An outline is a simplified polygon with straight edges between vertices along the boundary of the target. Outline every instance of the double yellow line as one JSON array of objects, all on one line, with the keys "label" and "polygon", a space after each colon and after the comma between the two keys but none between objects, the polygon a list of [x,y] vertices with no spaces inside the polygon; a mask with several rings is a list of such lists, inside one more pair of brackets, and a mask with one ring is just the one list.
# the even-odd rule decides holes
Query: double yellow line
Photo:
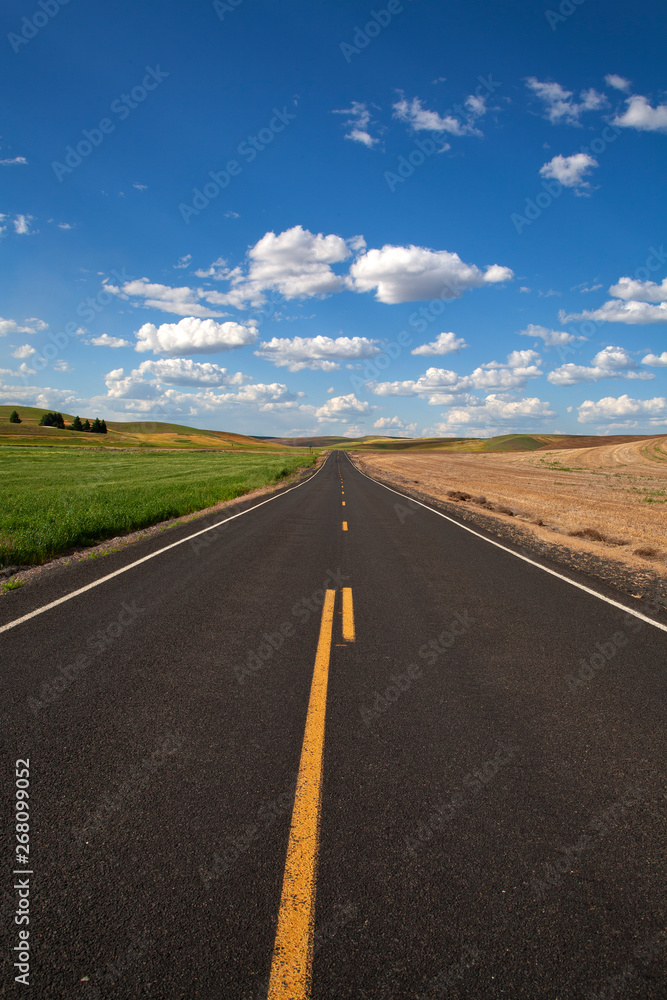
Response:
[{"label": "double yellow line", "polygon": [[[289,837],[267,1000],[305,1000],[309,997],[312,974],[316,878],[319,843],[326,703],[334,617],[336,590],[326,590],[325,595],[302,749]],[[342,588],[342,631],[345,642],[354,642],[355,634],[352,588]]]}]

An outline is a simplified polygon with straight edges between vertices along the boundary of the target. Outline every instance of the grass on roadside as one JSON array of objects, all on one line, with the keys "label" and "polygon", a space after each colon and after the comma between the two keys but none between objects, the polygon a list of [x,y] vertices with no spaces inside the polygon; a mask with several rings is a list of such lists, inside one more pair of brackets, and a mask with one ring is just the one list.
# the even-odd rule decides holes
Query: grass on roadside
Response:
[{"label": "grass on roadside", "polygon": [[294,452],[262,453],[178,453],[91,451],[68,449],[3,448],[0,463],[0,566],[37,564],[77,546],[94,545],[108,538],[200,510],[221,501],[236,498],[258,487],[275,483],[300,467],[307,467],[314,463],[317,453]]}]

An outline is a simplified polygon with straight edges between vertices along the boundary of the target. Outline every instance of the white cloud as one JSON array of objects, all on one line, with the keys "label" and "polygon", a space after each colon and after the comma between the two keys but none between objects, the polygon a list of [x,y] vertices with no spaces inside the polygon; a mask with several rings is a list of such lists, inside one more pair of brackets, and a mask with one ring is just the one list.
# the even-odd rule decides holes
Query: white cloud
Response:
[{"label": "white cloud", "polygon": [[646,400],[640,400],[632,398],[625,394],[619,397],[606,397],[596,402],[589,400],[584,401],[578,408],[578,422],[583,423],[592,423],[599,420],[607,420],[617,418],[646,420],[650,424],[662,426],[667,416],[667,397],[656,397]]},{"label": "white cloud", "polygon": [[125,300],[131,297],[141,297],[144,301],[140,304],[145,307],[189,317],[217,317],[221,315],[220,311],[216,312],[198,303],[200,299],[206,296],[203,289],[192,289],[186,286],[176,288],[162,284],[152,283],[146,278],[141,278],[124,283],[121,288],[105,282],[103,288]]},{"label": "white cloud", "polygon": [[455,353],[468,346],[464,338],[460,338],[451,332],[441,332],[437,337],[435,341],[422,345],[412,350],[411,354],[426,356],[446,355],[451,353]]},{"label": "white cloud", "polygon": [[69,372],[73,370],[72,366],[68,362],[64,360],[60,359],[53,363],[53,367],[55,371],[64,372]]},{"label": "white cloud", "polygon": [[30,235],[35,232],[30,227],[33,220],[33,217],[29,215],[19,214],[14,217],[13,222],[15,232],[20,235]]},{"label": "white cloud", "polygon": [[315,416],[319,422],[341,421],[345,422],[351,417],[369,413],[373,410],[369,402],[360,400],[352,393],[347,395],[331,397],[327,402],[315,410]]},{"label": "white cloud", "polygon": [[187,255],[180,257],[176,265],[172,265],[173,269],[184,269],[188,267],[192,259],[192,254],[187,254]]},{"label": "white cloud", "polygon": [[41,320],[36,318],[29,318],[25,320],[23,325],[12,319],[4,319],[0,317],[0,336],[16,333],[33,334],[47,328],[48,324]]},{"label": "white cloud", "polygon": [[25,405],[49,409],[54,408],[67,412],[71,403],[75,401],[75,394],[70,390],[60,390],[42,386],[0,384],[0,402],[7,403],[21,403]]},{"label": "white cloud", "polygon": [[473,427],[479,432],[481,424],[485,432],[493,433],[501,429],[507,430],[506,424],[529,424],[556,416],[549,403],[534,397],[513,400],[501,394],[491,394],[482,400],[469,401],[467,405],[454,407],[444,414],[444,423],[435,426],[444,434],[458,428],[463,429]]},{"label": "white cloud", "polygon": [[142,191],[146,190],[148,186],[144,184],[137,183],[133,183],[133,187],[138,190]]},{"label": "white cloud", "polygon": [[641,361],[643,365],[658,367],[663,366],[667,366],[667,351],[663,351],[661,355],[658,356],[652,353],[647,354]]},{"label": "white cloud", "polygon": [[514,276],[509,268],[491,264],[484,273],[476,266],[464,263],[457,254],[446,251],[436,251],[421,247],[385,245],[382,249],[372,249],[361,255],[351,266],[348,285],[358,292],[376,291],[376,300],[389,304],[438,298],[459,298],[465,290],[509,280]]},{"label": "white cloud", "polygon": [[257,329],[251,325],[246,326],[233,322],[218,323],[210,319],[202,320],[195,317],[187,317],[176,323],[162,324],[158,327],[150,323],[144,324],[136,333],[137,343],[135,349],[140,352],[152,351],[157,354],[179,354],[208,353],[229,350],[255,343],[257,336]]},{"label": "white cloud", "polygon": [[599,308],[595,310],[586,310],[578,314],[565,314],[564,310],[559,313],[559,319],[563,323],[581,320],[592,320],[606,322],[618,322],[630,325],[636,325],[667,322],[667,302],[662,302],[656,305],[638,301],[623,301],[616,299],[605,303]]},{"label": "white cloud", "polygon": [[130,342],[121,338],[114,337],[105,333],[91,339],[90,343],[95,346],[115,348],[131,347],[132,346]]},{"label": "white cloud", "polygon": [[598,166],[598,162],[588,154],[578,153],[568,157],[557,155],[541,167],[539,172],[541,176],[556,179],[565,187],[576,188],[588,188],[589,184],[585,177],[592,169]]},{"label": "white cloud", "polygon": [[409,101],[403,97],[393,105],[394,117],[406,123],[415,131],[424,131],[445,132],[456,136],[475,135],[479,136],[483,133],[474,126],[474,121],[486,112],[486,107],[483,99],[470,96],[465,103],[465,120],[447,113],[443,116],[434,111],[429,110],[423,107],[419,98],[414,98]]},{"label": "white cloud", "polygon": [[59,223],[57,224],[59,229],[66,230],[70,230],[74,228],[73,224],[72,224],[65,222],[63,223]]},{"label": "white cloud", "polygon": [[332,338],[320,335],[313,338],[295,337],[291,339],[274,338],[259,345],[254,353],[279,367],[287,367],[292,373],[307,369],[329,371],[339,368],[338,360],[351,361],[375,357],[383,351],[376,341],[363,337],[344,337]]},{"label": "white cloud", "polygon": [[543,372],[539,366],[540,356],[534,350],[512,352],[504,363],[493,361],[479,366],[470,375],[462,376],[451,370],[432,367],[416,380],[379,383],[371,382],[367,384],[371,392],[380,396],[419,396],[427,399],[430,405],[443,405],[455,401],[457,395],[475,390],[490,390],[495,389],[507,391],[523,388],[528,379],[541,376]]},{"label": "white cloud", "polygon": [[194,275],[201,278],[210,278],[217,281],[226,279],[233,273],[227,265],[227,261],[223,257],[218,257],[208,268],[195,270]]},{"label": "white cloud", "polygon": [[558,83],[539,82],[535,77],[529,77],[526,82],[527,87],[544,103],[544,117],[553,124],[564,124],[579,125],[582,113],[588,111],[599,110],[608,103],[605,96],[592,89],[581,91],[579,104],[573,100],[573,92],[565,89]]},{"label": "white cloud", "polygon": [[[352,253],[347,241],[336,235],[314,234],[298,225],[281,233],[267,232],[248,252],[248,268],[246,273],[238,267],[225,276],[231,280],[231,290],[226,293],[210,292],[205,297],[210,304],[242,306],[247,304],[258,305],[264,303],[266,290],[275,290],[288,299],[294,299],[328,295],[344,288],[344,280],[332,270],[331,264],[344,261]],[[355,249],[359,242],[358,238],[349,242]]]},{"label": "white cloud", "polygon": [[607,85],[615,89],[625,92],[629,91],[632,82],[616,74],[607,74],[605,77],[605,81]]},{"label": "white cloud", "polygon": [[616,346],[608,346],[596,354],[592,361],[592,366],[588,367],[570,363],[562,366],[549,373],[548,381],[555,385],[569,386],[583,382],[594,382],[608,378],[641,379],[649,379],[654,377],[650,373],[638,371],[636,362],[624,348]]},{"label": "white cloud", "polygon": [[407,424],[397,416],[391,417],[383,417],[376,420],[373,424],[374,429],[387,431],[392,430],[401,430],[413,435],[417,430],[417,423]]},{"label": "white cloud", "polygon": [[154,399],[160,395],[159,385],[175,385],[204,387],[215,386],[241,386],[247,379],[239,372],[232,374],[227,369],[211,363],[195,363],[191,359],[177,358],[154,361],[148,360],[143,362],[127,376],[122,368],[113,370],[106,375],[106,383],[111,397],[118,398],[135,398]]},{"label": "white cloud", "polygon": [[615,117],[612,123],[617,126],[637,129],[643,131],[667,132],[667,104],[661,104],[654,108],[649,103],[646,97],[639,95],[634,95],[627,99],[627,107],[624,113]]},{"label": "white cloud", "polygon": [[625,300],[658,303],[667,301],[667,277],[659,284],[652,281],[642,281],[628,277],[621,277],[617,284],[610,286],[609,291],[611,295]]},{"label": "white cloud", "polygon": [[533,324],[529,324],[524,330],[519,331],[519,335],[542,339],[547,347],[554,346],[562,346],[567,345],[579,340],[587,340],[582,336],[576,336],[567,332],[549,329],[543,326]]},{"label": "white cloud", "polygon": [[371,122],[371,114],[366,104],[362,102],[353,101],[351,107],[347,109],[334,110],[334,114],[343,114],[349,116],[344,125],[350,130],[345,134],[345,138],[362,144],[369,148],[371,148],[379,142],[378,138],[371,135],[369,131],[369,126]]},{"label": "white cloud", "polygon": [[27,165],[28,162],[26,158],[21,156],[17,156],[17,157],[5,159],[0,159],[0,165],[4,166]]},{"label": "white cloud", "polygon": [[15,349],[12,353],[12,357],[19,359],[23,359],[27,358],[36,353],[36,349],[29,344],[25,344]]}]

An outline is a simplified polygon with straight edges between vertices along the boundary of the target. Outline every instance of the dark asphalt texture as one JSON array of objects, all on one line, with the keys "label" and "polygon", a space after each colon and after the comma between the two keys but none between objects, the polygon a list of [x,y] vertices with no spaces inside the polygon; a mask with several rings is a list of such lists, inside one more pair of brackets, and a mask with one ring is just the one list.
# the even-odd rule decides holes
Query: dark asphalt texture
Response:
[{"label": "dark asphalt texture", "polygon": [[[31,774],[31,996],[40,998],[258,1000],[266,996],[288,835],[325,587],[353,588],[357,642],[342,646],[340,615],[336,614],[329,676],[312,998],[484,998],[667,998],[665,724],[667,634],[527,564],[361,476],[343,453],[334,453],[308,482],[192,543],[188,542],[0,635],[2,678],[2,811],[6,865],[2,925],[3,995],[18,995],[11,955],[16,942],[12,823],[15,759],[29,757]],[[103,559],[81,564],[1,599],[1,625],[206,525],[197,521]]]}]

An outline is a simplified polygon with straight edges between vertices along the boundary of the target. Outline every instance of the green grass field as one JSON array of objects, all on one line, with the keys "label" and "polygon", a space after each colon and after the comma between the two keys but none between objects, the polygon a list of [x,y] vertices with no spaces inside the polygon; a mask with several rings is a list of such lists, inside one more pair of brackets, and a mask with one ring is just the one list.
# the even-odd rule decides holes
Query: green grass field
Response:
[{"label": "green grass field", "polygon": [[74,547],[92,545],[116,535],[205,508],[217,502],[238,497],[255,488],[274,483],[300,467],[311,466],[317,453],[278,452],[270,453],[178,453],[103,451],[66,448],[4,448],[0,457],[0,566],[41,563]]}]

